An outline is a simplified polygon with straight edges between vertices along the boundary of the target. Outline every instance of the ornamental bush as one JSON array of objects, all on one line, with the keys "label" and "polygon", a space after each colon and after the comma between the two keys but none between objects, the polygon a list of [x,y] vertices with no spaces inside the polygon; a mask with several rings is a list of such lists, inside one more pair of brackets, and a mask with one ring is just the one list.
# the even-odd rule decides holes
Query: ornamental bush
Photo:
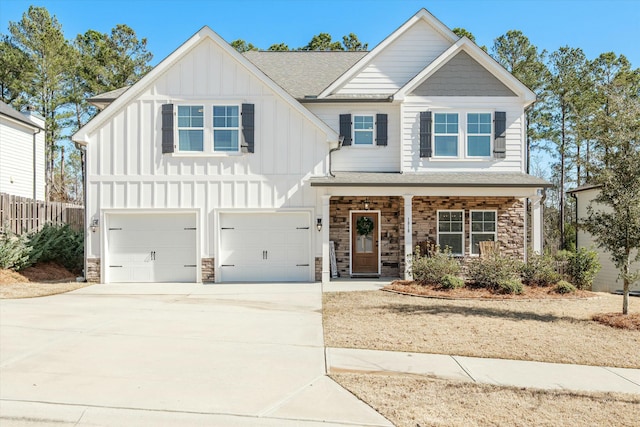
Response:
[{"label": "ornamental bush", "polygon": [[581,248],[578,250],[568,254],[567,272],[571,278],[574,285],[579,289],[591,290],[594,278],[601,268],[596,250]]},{"label": "ornamental bush", "polygon": [[440,283],[440,287],[447,289],[454,289],[461,288],[465,286],[464,280],[461,278],[450,274],[446,274],[441,278]]},{"label": "ornamental bush", "polygon": [[30,264],[30,253],[32,249],[28,244],[27,236],[18,236],[14,234],[6,227],[1,234],[0,232],[0,268],[5,269],[20,270],[29,266]]},{"label": "ornamental bush", "polygon": [[455,276],[459,274],[461,267],[459,262],[453,256],[449,248],[445,248],[442,252],[439,247],[429,256],[425,256],[421,254],[419,247],[417,247],[411,263],[411,270],[414,280],[422,284],[440,284],[445,275]]},{"label": "ornamental bush", "polygon": [[32,249],[29,254],[29,263],[34,264],[38,262],[44,262],[53,261],[63,266],[74,273],[78,273],[82,270],[84,254],[84,237],[83,233],[71,229],[68,225],[58,226],[54,226],[47,224],[40,230],[30,234],[28,244]]},{"label": "ornamental bush", "polygon": [[539,255],[534,253],[529,256],[527,262],[523,263],[521,269],[522,282],[527,285],[532,286],[550,286],[555,284],[562,278],[556,269],[556,261],[550,254]]},{"label": "ornamental bush", "polygon": [[471,261],[468,265],[468,279],[473,282],[477,286],[498,289],[502,284],[510,282],[520,282],[520,278],[521,262],[516,259],[495,253],[489,256],[477,258]]},{"label": "ornamental bush", "polygon": [[557,293],[563,294],[576,292],[577,288],[573,285],[565,280],[560,280],[557,284],[554,290]]},{"label": "ornamental bush", "polygon": [[518,279],[510,279],[498,282],[497,288],[501,293],[510,294],[521,294],[523,291],[523,286],[522,282]]}]

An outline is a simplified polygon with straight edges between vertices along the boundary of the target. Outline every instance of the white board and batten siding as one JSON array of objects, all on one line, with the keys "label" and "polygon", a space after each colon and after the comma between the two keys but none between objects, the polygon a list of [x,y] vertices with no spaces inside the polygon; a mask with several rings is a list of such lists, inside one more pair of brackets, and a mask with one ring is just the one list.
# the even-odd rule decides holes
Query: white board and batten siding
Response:
[{"label": "white board and batten siding", "polygon": [[[263,209],[316,208],[316,194],[305,181],[310,174],[323,175],[327,166],[328,145],[326,133],[214,42],[205,38],[169,67],[166,72],[143,88],[133,87],[140,92],[127,104],[112,112],[112,116],[89,137],[87,162],[88,186],[87,214],[89,221],[106,209],[160,210],[195,209],[200,212],[201,258],[215,258],[215,212],[220,209]],[[239,155],[161,154],[161,106],[166,103],[193,105],[217,103],[239,105],[246,102],[255,105],[255,152]],[[90,235],[87,258],[99,258],[102,250],[100,241]]]},{"label": "white board and batten siding", "polygon": [[[623,289],[623,283],[619,276],[619,272],[612,261],[608,252],[597,246],[592,235],[584,230],[580,229],[577,236],[578,247],[581,248],[593,249],[598,253],[601,269],[594,279],[592,290],[600,292],[614,292]],[[587,208],[591,202],[597,195],[598,191],[596,187],[592,189],[588,189],[574,193],[577,198],[577,214],[579,221],[588,216]],[[630,286],[630,290],[635,291],[640,291],[640,282]],[[633,268],[640,268],[639,263],[633,263]],[[632,256],[636,255],[633,252]]]},{"label": "white board and batten siding", "polygon": [[409,28],[374,58],[358,73],[335,92],[340,95],[359,94],[393,94],[421,71],[435,59],[450,47],[451,43],[446,39],[424,20],[419,20]]},{"label": "white board and batten siding", "polygon": [[[34,198],[34,137],[35,128],[4,117],[0,115],[0,192],[27,198]],[[36,142],[35,153],[35,200],[45,200],[45,154],[44,131],[41,131],[35,135]]]},{"label": "white board and batten siding", "polygon": [[[521,101],[515,97],[483,97],[467,96],[445,97],[426,97],[408,96],[401,107],[402,115],[402,137],[405,142],[402,148],[402,172],[453,171],[465,172],[480,171],[511,172],[524,172],[526,155],[524,146],[525,136],[525,116]],[[420,158],[420,113],[424,111],[464,114],[478,112],[492,112],[501,111],[506,113],[506,157],[502,159],[481,160],[460,158],[448,160],[433,158]],[[461,141],[458,147],[463,147],[465,141]],[[458,119],[461,127],[463,121]]]},{"label": "white board and batten siding", "polygon": [[400,155],[401,147],[399,106],[391,103],[375,103],[347,104],[343,103],[327,104],[305,104],[306,107],[338,133],[340,132],[339,115],[344,114],[351,114],[353,121],[353,116],[358,114],[373,115],[375,120],[376,114],[387,114],[387,130],[388,140],[386,146],[359,146],[353,145],[344,147],[332,154],[332,172],[346,171],[355,172],[398,172],[400,168]]}]

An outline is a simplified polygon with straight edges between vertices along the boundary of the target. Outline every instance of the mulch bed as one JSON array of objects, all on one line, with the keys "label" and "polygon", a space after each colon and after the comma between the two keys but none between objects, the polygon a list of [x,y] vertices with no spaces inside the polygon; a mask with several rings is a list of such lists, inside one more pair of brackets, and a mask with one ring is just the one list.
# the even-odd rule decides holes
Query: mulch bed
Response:
[{"label": "mulch bed", "polygon": [[640,313],[636,313],[630,314],[625,315],[621,313],[605,313],[603,314],[597,314],[592,317],[593,320],[609,326],[622,329],[635,330],[640,331]]},{"label": "mulch bed", "polygon": [[385,290],[415,296],[448,299],[455,299],[520,300],[543,299],[581,299],[597,297],[597,294],[589,291],[579,290],[575,292],[566,294],[560,294],[554,291],[554,287],[546,287],[524,286],[522,294],[506,294],[500,293],[484,288],[478,288],[467,286],[463,288],[451,289],[444,289],[438,285],[426,284],[423,285],[413,281],[397,280],[383,288]]},{"label": "mulch bed", "polygon": [[0,285],[27,282],[42,282],[75,281],[76,275],[75,275],[64,267],[54,262],[47,262],[43,263],[39,263],[35,265],[18,272],[10,270],[0,269]]}]

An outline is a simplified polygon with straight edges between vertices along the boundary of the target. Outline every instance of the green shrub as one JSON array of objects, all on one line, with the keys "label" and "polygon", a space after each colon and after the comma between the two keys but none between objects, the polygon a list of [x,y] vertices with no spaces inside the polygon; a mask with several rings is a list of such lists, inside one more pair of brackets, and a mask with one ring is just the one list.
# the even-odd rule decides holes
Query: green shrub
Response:
[{"label": "green shrub", "polygon": [[442,252],[436,246],[436,250],[429,256],[424,256],[420,253],[420,249],[416,247],[416,252],[412,259],[411,270],[414,280],[422,284],[439,284],[445,275],[450,275],[454,276],[460,274],[460,263],[452,256],[451,251],[447,248]]},{"label": "green shrub", "polygon": [[7,227],[0,235],[0,268],[6,269],[19,270],[26,268],[30,265],[30,253],[32,248],[27,243],[27,236],[17,236],[9,231]]},{"label": "green shrub", "polygon": [[459,277],[450,274],[446,274],[441,278],[440,283],[441,287],[447,289],[454,289],[461,288],[465,286],[464,280]]},{"label": "green shrub", "polygon": [[562,278],[556,269],[556,260],[548,254],[540,255],[534,253],[529,256],[527,262],[522,264],[521,272],[522,280],[524,284],[532,286],[550,286],[555,284]]},{"label": "green shrub", "polygon": [[594,278],[601,268],[596,250],[581,248],[577,251],[569,254],[567,266],[567,272],[571,278],[574,285],[579,289],[583,289],[590,290],[592,286]]},{"label": "green shrub", "polygon": [[29,262],[32,264],[51,261],[61,264],[70,271],[77,273],[81,271],[83,265],[84,249],[84,237],[82,232],[73,231],[68,225],[60,226],[52,226],[47,224],[39,231],[30,234],[28,244],[32,249],[29,255]]},{"label": "green shrub", "polygon": [[563,294],[576,292],[577,288],[573,285],[565,280],[560,280],[557,284],[554,290],[557,293]]},{"label": "green shrub", "polygon": [[519,279],[509,279],[498,282],[497,288],[501,293],[516,294],[521,294],[523,291],[523,285]]},{"label": "green shrub", "polygon": [[520,282],[520,278],[521,262],[513,258],[500,255],[498,253],[485,257],[476,258],[468,264],[468,279],[473,282],[478,286],[490,288],[499,288],[500,283],[515,281]]}]

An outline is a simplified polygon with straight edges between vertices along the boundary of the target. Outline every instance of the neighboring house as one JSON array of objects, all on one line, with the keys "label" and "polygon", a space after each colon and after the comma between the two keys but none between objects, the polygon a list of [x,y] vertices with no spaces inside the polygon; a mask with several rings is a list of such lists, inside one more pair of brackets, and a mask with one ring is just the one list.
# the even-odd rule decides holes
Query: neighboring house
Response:
[{"label": "neighboring house", "polygon": [[45,144],[44,129],[45,123],[43,119],[31,111],[20,113],[0,100],[0,193],[4,193],[43,201],[45,197]]},{"label": "neighboring house", "polygon": [[[612,261],[608,252],[597,246],[592,235],[586,231],[579,228],[577,232],[577,247],[582,248],[593,249],[597,251],[601,265],[601,269],[594,279],[592,290],[602,292],[615,292],[623,289],[623,285],[622,281],[619,277],[619,271]],[[574,197],[576,201],[577,222],[579,223],[588,217],[587,208],[599,193],[599,186],[595,185],[584,185],[567,192]],[[640,291],[640,283],[631,284],[630,291]],[[594,209],[598,209],[598,203],[593,204]],[[635,268],[639,267],[637,263],[633,263]]]},{"label": "neighboring house", "polygon": [[[205,26],[136,84],[122,92],[93,99],[105,109],[72,138],[87,147],[87,224],[93,224],[95,232],[88,232],[86,278],[105,282],[296,281],[330,280],[330,241],[334,242],[336,267],[341,277],[409,277],[407,260],[418,242],[431,241],[450,247],[458,257],[477,257],[480,240],[496,240],[505,254],[525,258],[528,240],[536,252],[542,249],[541,192],[550,184],[525,173],[525,110],[536,100],[533,93],[466,37],[461,39],[423,8],[370,52],[238,52]],[[532,203],[532,235],[527,237],[526,203]]]}]

